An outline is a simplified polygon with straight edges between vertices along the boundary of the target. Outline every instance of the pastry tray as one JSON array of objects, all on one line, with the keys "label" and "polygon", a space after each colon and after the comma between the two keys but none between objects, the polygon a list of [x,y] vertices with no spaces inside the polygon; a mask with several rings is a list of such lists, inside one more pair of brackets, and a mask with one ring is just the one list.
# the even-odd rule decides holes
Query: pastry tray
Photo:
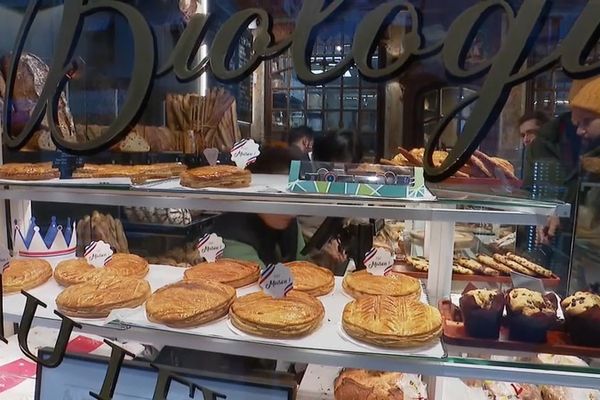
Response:
[{"label": "pastry tray", "polygon": [[[461,282],[474,282],[491,283],[512,285],[512,281],[510,276],[499,276],[473,275],[466,275],[453,273],[452,278],[454,281]],[[398,263],[394,265],[394,271],[402,273],[408,276],[422,280],[428,280],[428,272],[416,271],[410,267],[402,263]],[[560,286],[561,281],[559,277],[555,275],[551,278],[540,278],[546,288],[554,288]]]},{"label": "pastry tray", "polygon": [[[147,320],[144,307],[114,311],[109,317],[102,319],[89,319],[73,318],[78,322],[87,325],[124,327],[133,326],[159,331],[176,332],[207,337],[226,339],[243,342],[267,344],[312,350],[338,351],[364,355],[371,354],[441,358],[446,356],[440,340],[436,340],[426,347],[401,350],[369,347],[369,349],[341,339],[338,331],[344,306],[351,300],[343,293],[342,284],[342,278],[336,277],[335,288],[333,292],[325,296],[319,297],[323,304],[326,312],[321,326],[314,333],[299,339],[283,340],[271,339],[249,336],[242,337],[228,328],[228,317],[224,318],[196,328],[188,329],[182,329],[170,328]],[[28,292],[47,304],[47,308],[37,308],[36,317],[55,320],[59,319],[52,313],[55,309],[55,299],[63,289],[52,278],[43,285]],[[183,277],[184,269],[175,267],[156,265],[151,265],[149,274],[146,278],[154,291],[163,286],[180,281]],[[25,297],[19,294],[4,296],[4,311],[6,316],[13,320],[19,320],[25,305]],[[242,296],[259,290],[258,284],[239,289],[237,295]],[[424,294],[422,300],[426,302],[427,298]]]},{"label": "pastry tray", "polygon": [[517,341],[512,341],[508,339],[509,331],[507,327],[503,325],[501,326],[499,339],[488,339],[474,338],[469,336],[466,331],[460,313],[460,309],[450,300],[441,300],[439,306],[443,323],[443,340],[445,344],[466,347],[472,347],[519,352],[525,352],[544,353],[596,358],[600,357],[600,348],[579,346],[571,344],[568,334],[561,330],[553,330],[548,332],[546,343],[542,344]]}]

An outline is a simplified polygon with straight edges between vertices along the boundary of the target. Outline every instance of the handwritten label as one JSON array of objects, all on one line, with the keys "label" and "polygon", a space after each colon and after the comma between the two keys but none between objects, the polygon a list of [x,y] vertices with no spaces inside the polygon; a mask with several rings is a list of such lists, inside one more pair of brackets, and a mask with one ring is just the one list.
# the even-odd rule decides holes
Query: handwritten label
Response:
[{"label": "handwritten label", "polygon": [[275,298],[284,298],[293,288],[293,282],[294,284],[293,276],[289,268],[279,262],[278,264],[270,264],[266,269],[262,271],[259,283],[260,286],[265,293]]},{"label": "handwritten label", "polygon": [[391,272],[394,264],[394,257],[390,251],[383,248],[377,247],[373,247],[370,251],[366,253],[365,257],[364,264],[368,272],[373,275],[380,276],[384,276]]},{"label": "handwritten label", "polygon": [[103,267],[107,263],[109,262],[112,257],[113,253],[110,244],[106,243],[103,241],[94,241],[85,247],[84,256],[88,263],[92,265],[97,268]]},{"label": "handwritten label", "polygon": [[10,251],[4,245],[0,244],[0,272],[2,272],[7,268],[8,268],[11,258]]},{"label": "handwritten label", "polygon": [[231,159],[239,168],[244,169],[249,165],[255,162],[260,154],[260,146],[252,139],[244,139],[234,145],[231,151]]},{"label": "handwritten label", "polygon": [[215,148],[208,148],[203,151],[203,153],[207,161],[210,166],[216,166],[218,162],[219,151]]},{"label": "handwritten label", "polygon": [[512,387],[515,392],[517,398],[520,398],[520,395],[523,393],[524,389],[524,388],[519,386],[515,384],[511,384]]},{"label": "handwritten label", "polygon": [[215,262],[219,258],[223,256],[225,245],[221,237],[213,233],[214,234],[207,234],[201,238],[198,243],[197,248],[201,256],[208,262]]}]

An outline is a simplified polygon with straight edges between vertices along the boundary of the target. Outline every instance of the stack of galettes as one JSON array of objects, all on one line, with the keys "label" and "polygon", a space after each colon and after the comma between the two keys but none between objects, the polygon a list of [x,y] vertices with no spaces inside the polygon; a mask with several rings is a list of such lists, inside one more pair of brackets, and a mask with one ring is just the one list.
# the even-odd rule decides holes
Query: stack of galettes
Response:
[{"label": "stack of galettes", "polygon": [[150,284],[144,279],[148,272],[148,262],[141,257],[131,254],[114,254],[104,268],[95,268],[87,263],[85,259],[70,260],[59,263],[54,272],[55,280],[61,285],[67,287],[56,298],[57,309],[68,316],[84,318],[106,318],[114,309],[134,308],[143,304],[151,294]]},{"label": "stack of galettes", "polygon": [[[294,277],[294,290],[288,294],[285,298],[277,299],[260,292],[253,293],[236,299],[230,307],[226,306],[223,316],[229,310],[231,322],[235,327],[246,333],[259,336],[273,338],[288,338],[304,336],[314,331],[320,324],[324,316],[324,308],[320,301],[314,297],[330,293],[334,286],[334,276],[329,270],[307,262],[295,262],[287,265],[290,269]],[[187,270],[184,275],[185,282],[216,282],[238,288],[252,284],[258,280],[260,272],[258,264],[242,261],[222,259],[212,263],[204,263]]]},{"label": "stack of galettes", "polygon": [[343,287],[346,292],[356,299],[346,305],[343,312],[342,325],[346,333],[357,340],[378,346],[392,348],[403,348],[421,346],[427,344],[440,336],[442,329],[442,319],[439,311],[435,308],[420,302],[421,286],[418,280],[404,275],[395,273],[387,276],[378,276],[372,275],[365,271],[359,271],[348,275],[344,278]]}]

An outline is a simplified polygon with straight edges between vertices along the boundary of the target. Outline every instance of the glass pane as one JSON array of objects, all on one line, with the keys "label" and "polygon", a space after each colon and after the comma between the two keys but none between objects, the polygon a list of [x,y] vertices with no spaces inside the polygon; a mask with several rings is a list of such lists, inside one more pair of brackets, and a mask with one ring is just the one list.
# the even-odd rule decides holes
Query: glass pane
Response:
[{"label": "glass pane", "polygon": [[352,68],[343,75],[343,82],[345,87],[359,87],[360,85],[360,79],[358,71],[356,69]]},{"label": "glass pane", "polygon": [[321,110],[323,107],[322,100],[323,102],[323,91],[321,90],[309,89],[307,95],[308,95],[307,104],[307,108],[310,109]]},{"label": "glass pane", "polygon": [[361,132],[376,132],[377,130],[377,113],[375,112],[362,112],[361,115],[360,128],[359,128]]},{"label": "glass pane", "polygon": [[363,91],[363,92],[361,96],[361,109],[376,110],[377,108],[377,92],[375,91]]},{"label": "glass pane", "polygon": [[344,112],[343,115],[343,120],[342,127],[345,129],[357,129],[358,125],[358,113],[356,112]]},{"label": "glass pane", "polygon": [[285,111],[274,111],[272,114],[272,126],[274,130],[279,130],[287,128],[287,112]]},{"label": "glass pane", "polygon": [[292,111],[294,112],[290,112],[290,119],[289,124],[290,128],[292,128],[306,125],[304,112],[300,111]]},{"label": "glass pane", "polygon": [[327,113],[326,114],[326,127],[325,125],[326,130],[336,130],[340,129],[340,113],[338,112],[329,112]]},{"label": "glass pane", "polygon": [[304,108],[305,92],[304,90],[292,90],[290,93],[289,106],[290,110],[303,110]]},{"label": "glass pane", "polygon": [[320,112],[309,112],[307,115],[307,120],[306,125],[313,129],[316,132],[322,132],[323,130],[323,114]]},{"label": "glass pane", "polygon": [[288,93],[287,91],[283,91],[277,90],[279,91],[273,91],[273,109],[287,109],[288,107]]},{"label": "glass pane", "polygon": [[359,94],[358,90],[354,89],[352,90],[345,90],[343,96],[343,108],[346,109],[356,110],[358,109],[359,101]]},{"label": "glass pane", "polygon": [[340,103],[341,97],[340,90],[338,89],[326,89],[325,92],[325,108],[328,109],[340,109]]}]

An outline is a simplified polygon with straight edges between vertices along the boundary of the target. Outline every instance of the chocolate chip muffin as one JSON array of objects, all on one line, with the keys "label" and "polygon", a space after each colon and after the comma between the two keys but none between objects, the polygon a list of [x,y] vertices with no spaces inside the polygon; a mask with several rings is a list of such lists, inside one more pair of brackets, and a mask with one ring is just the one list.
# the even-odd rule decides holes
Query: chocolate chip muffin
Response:
[{"label": "chocolate chip muffin", "polygon": [[460,300],[460,307],[462,312],[465,328],[469,336],[479,338],[494,339],[498,339],[505,302],[503,294],[495,290],[481,289],[475,289],[464,293]]},{"label": "chocolate chip muffin", "polygon": [[538,292],[523,288],[517,288],[507,292],[506,299],[507,313],[510,331],[509,339],[512,340],[539,343],[545,343],[547,339],[547,332],[557,326],[558,322],[556,311],[558,307],[557,300],[554,295],[544,295]]},{"label": "chocolate chip muffin", "polygon": [[564,299],[561,304],[565,318],[567,330],[573,343],[577,345],[595,347],[600,347],[600,296],[587,292],[578,292],[573,295]]}]

